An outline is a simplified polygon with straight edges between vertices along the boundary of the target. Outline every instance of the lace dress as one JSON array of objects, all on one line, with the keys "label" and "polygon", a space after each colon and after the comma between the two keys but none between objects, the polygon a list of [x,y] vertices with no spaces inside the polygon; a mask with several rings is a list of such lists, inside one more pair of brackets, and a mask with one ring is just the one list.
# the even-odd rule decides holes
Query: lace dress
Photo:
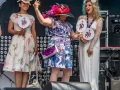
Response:
[{"label": "lace dress", "polygon": [[[19,35],[13,35],[9,49],[7,56],[5,60],[3,70],[6,71],[14,72],[15,71],[25,72],[29,72],[30,68],[32,72],[33,71],[35,70],[35,60],[31,61],[30,60],[30,59],[34,52],[35,45],[33,36],[31,32],[32,23],[33,23],[35,19],[34,18],[32,15],[26,14],[21,14],[13,13],[10,18],[14,24],[14,30],[18,31],[22,30],[21,29],[18,24],[18,18],[24,16],[28,17],[30,19],[30,23],[29,27],[25,29],[26,31],[25,36]],[[37,64],[39,70],[39,68],[40,64],[38,59],[39,59],[37,55],[38,65]]]},{"label": "lace dress", "polygon": [[[92,28],[94,30],[95,34],[94,38],[90,41],[85,44],[84,45],[81,41],[79,44],[79,52],[78,54],[79,58],[79,62],[80,78],[80,82],[89,82],[91,84],[92,90],[98,90],[98,84],[99,68],[99,58],[100,54],[99,56],[100,52],[100,36],[102,29],[103,22],[102,18],[100,18],[96,21],[94,21],[90,28]],[[89,49],[93,50],[93,54],[89,57],[88,58],[87,50]],[[79,19],[85,19],[85,20],[87,19],[86,16],[80,16]],[[89,19],[89,23],[93,20]]]}]

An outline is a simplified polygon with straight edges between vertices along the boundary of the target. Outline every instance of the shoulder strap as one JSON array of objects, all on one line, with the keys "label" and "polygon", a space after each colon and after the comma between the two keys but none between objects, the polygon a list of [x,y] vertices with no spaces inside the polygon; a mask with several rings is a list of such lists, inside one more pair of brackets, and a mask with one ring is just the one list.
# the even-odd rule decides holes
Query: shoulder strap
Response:
[{"label": "shoulder strap", "polygon": [[[35,57],[35,66],[36,76],[36,80],[38,80],[38,73],[37,62],[37,58],[38,54],[36,55],[35,55],[34,59]],[[29,77],[28,81],[30,81],[31,73],[31,68],[29,72]],[[33,63],[34,63],[34,62],[33,61]]]}]

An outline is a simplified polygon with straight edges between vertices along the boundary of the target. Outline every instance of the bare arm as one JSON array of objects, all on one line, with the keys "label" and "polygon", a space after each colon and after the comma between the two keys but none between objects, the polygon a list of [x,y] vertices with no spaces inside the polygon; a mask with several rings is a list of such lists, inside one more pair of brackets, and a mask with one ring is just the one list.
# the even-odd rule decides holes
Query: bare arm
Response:
[{"label": "bare arm", "polygon": [[19,32],[14,30],[13,29],[14,24],[10,18],[8,26],[8,33],[13,34],[19,34]]},{"label": "bare arm", "polygon": [[17,31],[13,29],[14,24],[10,18],[8,26],[8,33],[13,34],[23,35],[24,37],[25,31],[23,28],[21,31]]},{"label": "bare arm", "polygon": [[42,14],[41,13],[38,8],[39,8],[40,4],[41,3],[37,0],[36,0],[33,5],[33,7],[34,7],[37,18],[40,23],[45,26],[52,27],[52,26],[54,22],[55,21],[53,21],[49,18],[43,18]]},{"label": "bare arm", "polygon": [[53,22],[50,18],[46,18],[44,19],[41,13],[38,9],[35,9],[35,12],[38,20],[42,25],[46,26],[50,26],[54,23]]},{"label": "bare arm", "polygon": [[35,47],[35,48],[39,47],[37,45],[37,40],[36,36],[37,38],[36,33],[35,24],[35,20],[32,25],[31,31],[34,39]]},{"label": "bare arm", "polygon": [[79,34],[74,32],[72,29],[71,35],[71,39],[78,39]]}]

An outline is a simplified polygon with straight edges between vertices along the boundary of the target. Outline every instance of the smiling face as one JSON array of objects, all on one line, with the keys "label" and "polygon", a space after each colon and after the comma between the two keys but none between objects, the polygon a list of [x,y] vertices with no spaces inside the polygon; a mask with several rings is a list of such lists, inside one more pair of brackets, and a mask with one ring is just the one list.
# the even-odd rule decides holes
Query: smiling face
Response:
[{"label": "smiling face", "polygon": [[27,3],[22,2],[18,4],[20,5],[18,6],[22,9],[20,10],[27,11],[29,7],[29,4]]},{"label": "smiling face", "polygon": [[93,6],[91,2],[90,1],[86,2],[85,7],[85,9],[87,14],[91,14],[93,11]]}]

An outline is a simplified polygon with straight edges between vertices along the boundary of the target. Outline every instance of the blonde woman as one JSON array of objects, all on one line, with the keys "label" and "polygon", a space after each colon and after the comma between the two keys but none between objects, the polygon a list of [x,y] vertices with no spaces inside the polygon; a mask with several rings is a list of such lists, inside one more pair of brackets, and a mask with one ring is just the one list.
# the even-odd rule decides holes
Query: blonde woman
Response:
[{"label": "blonde woman", "polygon": [[79,58],[79,62],[80,78],[80,82],[89,82],[91,86],[92,90],[98,90],[98,84],[99,68],[99,60],[100,46],[100,42],[99,38],[102,30],[103,20],[100,15],[99,13],[98,2],[97,0],[85,0],[84,3],[84,9],[85,15],[81,16],[79,16],[78,20],[82,19],[86,20],[87,24],[87,28],[89,28],[93,29],[95,34],[93,39],[89,41],[87,41],[80,35],[79,51],[79,55],[78,53]]}]

